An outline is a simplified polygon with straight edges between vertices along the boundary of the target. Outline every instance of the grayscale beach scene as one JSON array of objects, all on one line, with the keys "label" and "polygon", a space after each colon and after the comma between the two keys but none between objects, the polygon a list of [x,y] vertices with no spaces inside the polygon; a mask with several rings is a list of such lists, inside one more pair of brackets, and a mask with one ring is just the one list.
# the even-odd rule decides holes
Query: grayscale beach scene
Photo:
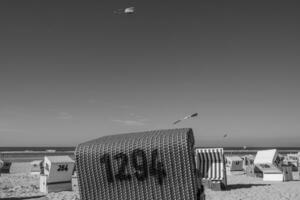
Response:
[{"label": "grayscale beach scene", "polygon": [[235,0],[221,1],[176,1],[112,0],[108,1],[26,0],[2,0],[0,6],[0,200],[30,199],[35,200],[242,200],[300,200],[300,55],[300,4],[295,1],[239,1]]}]

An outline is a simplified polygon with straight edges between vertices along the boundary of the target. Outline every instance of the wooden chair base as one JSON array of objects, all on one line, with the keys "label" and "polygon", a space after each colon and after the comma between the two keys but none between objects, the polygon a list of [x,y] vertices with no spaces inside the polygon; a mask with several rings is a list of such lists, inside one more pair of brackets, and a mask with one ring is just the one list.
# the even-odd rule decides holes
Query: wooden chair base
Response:
[{"label": "wooden chair base", "polygon": [[72,191],[72,180],[64,182],[50,183],[47,182],[47,176],[43,175],[41,175],[40,178],[40,192],[45,193],[55,192],[68,191]]},{"label": "wooden chair base", "polygon": [[202,184],[205,185],[203,186],[215,191],[219,191],[226,190],[226,185],[223,181],[209,180],[204,180],[203,179]]}]

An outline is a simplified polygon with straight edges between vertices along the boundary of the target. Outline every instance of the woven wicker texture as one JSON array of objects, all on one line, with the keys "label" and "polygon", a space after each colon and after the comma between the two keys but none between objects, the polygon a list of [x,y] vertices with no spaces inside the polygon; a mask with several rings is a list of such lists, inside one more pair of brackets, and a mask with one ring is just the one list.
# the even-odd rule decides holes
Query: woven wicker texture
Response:
[{"label": "woven wicker texture", "polygon": [[198,186],[196,181],[194,155],[194,139],[192,129],[171,129],[169,130],[162,130],[106,136],[84,143],[78,145],[75,152],[78,175],[78,180],[80,195],[82,200],[99,200],[103,199],[108,200],[196,200]]}]

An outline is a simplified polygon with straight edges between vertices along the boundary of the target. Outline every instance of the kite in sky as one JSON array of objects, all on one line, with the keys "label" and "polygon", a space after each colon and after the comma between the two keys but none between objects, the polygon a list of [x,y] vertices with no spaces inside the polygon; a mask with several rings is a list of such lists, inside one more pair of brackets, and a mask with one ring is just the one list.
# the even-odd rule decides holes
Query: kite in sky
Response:
[{"label": "kite in sky", "polygon": [[182,119],[176,121],[172,124],[176,124],[182,121],[183,120],[189,119],[194,117],[198,116],[198,113],[193,113],[195,114],[189,115],[187,116]]}]

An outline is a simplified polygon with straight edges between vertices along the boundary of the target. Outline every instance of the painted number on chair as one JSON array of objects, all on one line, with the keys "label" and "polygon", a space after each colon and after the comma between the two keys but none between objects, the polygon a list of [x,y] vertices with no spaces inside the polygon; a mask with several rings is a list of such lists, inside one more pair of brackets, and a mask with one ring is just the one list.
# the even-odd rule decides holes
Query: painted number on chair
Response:
[{"label": "painted number on chair", "polygon": [[[135,149],[129,155],[122,153],[117,154],[111,157],[109,154],[104,154],[100,159],[100,163],[104,165],[106,173],[107,181],[113,183],[116,181],[129,181],[134,178],[140,181],[144,181],[151,176],[155,177],[160,185],[163,185],[163,180],[166,176],[166,172],[162,162],[158,161],[158,149],[151,151],[151,160],[147,160],[146,154],[144,150],[139,149]],[[118,169],[114,174],[112,166],[112,158],[118,165]],[[133,174],[128,173],[129,166],[131,166],[135,169]]]},{"label": "painted number on chair", "polygon": [[68,165],[58,165],[58,167],[57,171],[68,171]]}]

